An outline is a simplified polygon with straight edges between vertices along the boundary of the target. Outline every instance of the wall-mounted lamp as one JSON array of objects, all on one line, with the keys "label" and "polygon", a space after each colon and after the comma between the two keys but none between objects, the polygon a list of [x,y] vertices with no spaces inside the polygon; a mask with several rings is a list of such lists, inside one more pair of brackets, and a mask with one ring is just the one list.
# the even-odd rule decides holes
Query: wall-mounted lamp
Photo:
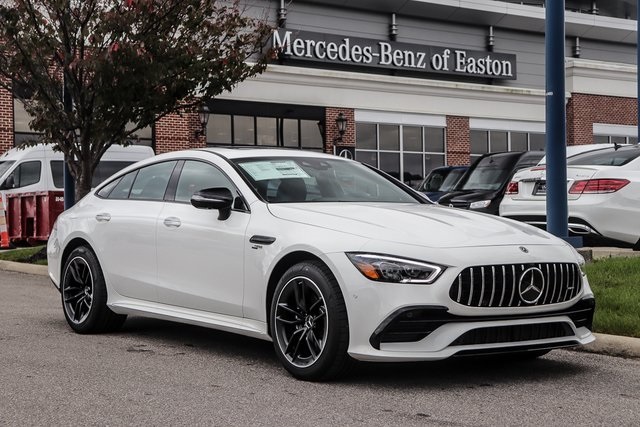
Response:
[{"label": "wall-mounted lamp", "polygon": [[580,58],[581,54],[581,50],[580,41],[579,37],[575,37],[575,40],[573,48],[573,57],[576,58]]},{"label": "wall-mounted lamp", "polygon": [[278,10],[278,27],[283,28],[286,26],[287,14],[287,10],[285,4],[285,0],[281,0],[280,2],[280,6]]},{"label": "wall-mounted lamp", "polygon": [[195,130],[195,137],[198,138],[202,136],[206,135],[206,130],[210,115],[209,108],[205,105],[198,114],[200,125],[200,129]]},{"label": "wall-mounted lamp", "polygon": [[396,19],[396,14],[392,12],[391,19],[391,23],[389,29],[389,37],[391,41],[395,41],[397,40],[398,32],[398,25]]},{"label": "wall-mounted lamp", "polygon": [[342,139],[344,134],[345,134],[347,128],[348,120],[341,111],[337,117],[335,121],[339,136],[334,140],[334,143],[342,143]]},{"label": "wall-mounted lamp", "polygon": [[494,28],[493,26],[489,26],[489,33],[487,37],[487,49],[489,52],[493,52],[495,44],[495,39]]}]

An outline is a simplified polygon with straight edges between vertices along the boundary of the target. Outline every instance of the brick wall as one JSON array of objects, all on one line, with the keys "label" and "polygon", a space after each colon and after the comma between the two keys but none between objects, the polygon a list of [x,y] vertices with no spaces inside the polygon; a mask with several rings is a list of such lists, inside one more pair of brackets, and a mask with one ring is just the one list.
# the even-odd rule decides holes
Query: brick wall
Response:
[{"label": "brick wall", "polygon": [[4,89],[0,88],[0,154],[1,154],[13,147],[14,139],[13,132],[14,128],[13,107],[13,98],[11,93]]},{"label": "brick wall", "polygon": [[626,125],[637,125],[637,100],[634,98],[627,98],[573,93],[567,104],[567,145],[580,145],[593,143],[593,123],[600,123]]},{"label": "brick wall", "polygon": [[333,140],[339,137],[339,135],[336,123],[336,119],[341,111],[347,120],[347,125],[345,133],[342,138],[342,145],[355,145],[356,141],[355,136],[355,125],[354,110],[350,109],[327,107],[325,111],[325,152],[329,153],[333,153]]},{"label": "brick wall", "polygon": [[195,131],[200,129],[199,118],[197,112],[184,112],[180,114],[172,114],[164,117],[157,122],[155,126],[156,154],[179,150],[194,148],[206,147],[206,138],[202,136],[195,138]]},{"label": "brick wall", "polygon": [[447,164],[452,166],[465,165],[469,165],[470,161],[470,133],[469,118],[460,116],[446,116],[446,138]]}]

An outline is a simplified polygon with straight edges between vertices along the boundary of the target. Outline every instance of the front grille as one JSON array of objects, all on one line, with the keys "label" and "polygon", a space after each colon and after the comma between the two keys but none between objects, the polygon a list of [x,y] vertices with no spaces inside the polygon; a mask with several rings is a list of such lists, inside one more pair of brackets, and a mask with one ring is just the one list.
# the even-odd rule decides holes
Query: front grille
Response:
[{"label": "front grille", "polygon": [[[532,264],[492,265],[468,267],[462,271],[452,285],[449,294],[451,299],[462,305],[473,307],[504,307],[531,306],[561,303],[573,299],[582,291],[582,275],[578,265],[570,263],[538,263]],[[527,275],[523,278],[525,271]]]},{"label": "front grille", "polygon": [[548,323],[521,325],[514,325],[486,328],[480,328],[468,331],[454,341],[451,345],[453,346],[507,343],[538,340],[555,338],[573,336],[573,331],[567,322],[554,322]]}]

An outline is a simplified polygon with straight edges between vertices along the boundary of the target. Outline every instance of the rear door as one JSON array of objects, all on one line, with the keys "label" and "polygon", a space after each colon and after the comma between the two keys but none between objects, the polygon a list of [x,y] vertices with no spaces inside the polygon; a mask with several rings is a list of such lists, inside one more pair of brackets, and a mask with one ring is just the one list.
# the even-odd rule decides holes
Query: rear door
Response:
[{"label": "rear door", "polygon": [[132,298],[150,301],[158,300],[156,287],[158,271],[156,253],[157,240],[156,231],[156,223],[164,204],[164,199],[169,180],[178,161],[169,161],[152,164],[131,172],[100,190],[97,196],[105,198],[91,220],[96,222],[92,236],[105,271],[112,286],[119,294]]}]

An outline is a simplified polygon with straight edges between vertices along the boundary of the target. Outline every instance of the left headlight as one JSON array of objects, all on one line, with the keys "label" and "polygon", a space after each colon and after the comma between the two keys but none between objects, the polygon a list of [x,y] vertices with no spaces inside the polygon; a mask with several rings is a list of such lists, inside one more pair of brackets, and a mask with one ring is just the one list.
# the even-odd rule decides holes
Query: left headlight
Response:
[{"label": "left headlight", "polygon": [[484,200],[480,201],[472,202],[470,205],[470,209],[479,209],[486,208],[491,204],[491,200]]},{"label": "left headlight", "polygon": [[439,277],[446,267],[434,264],[413,260],[378,254],[358,253],[346,253],[347,256],[357,269],[366,277],[371,280],[383,282],[414,284],[431,284]]}]

